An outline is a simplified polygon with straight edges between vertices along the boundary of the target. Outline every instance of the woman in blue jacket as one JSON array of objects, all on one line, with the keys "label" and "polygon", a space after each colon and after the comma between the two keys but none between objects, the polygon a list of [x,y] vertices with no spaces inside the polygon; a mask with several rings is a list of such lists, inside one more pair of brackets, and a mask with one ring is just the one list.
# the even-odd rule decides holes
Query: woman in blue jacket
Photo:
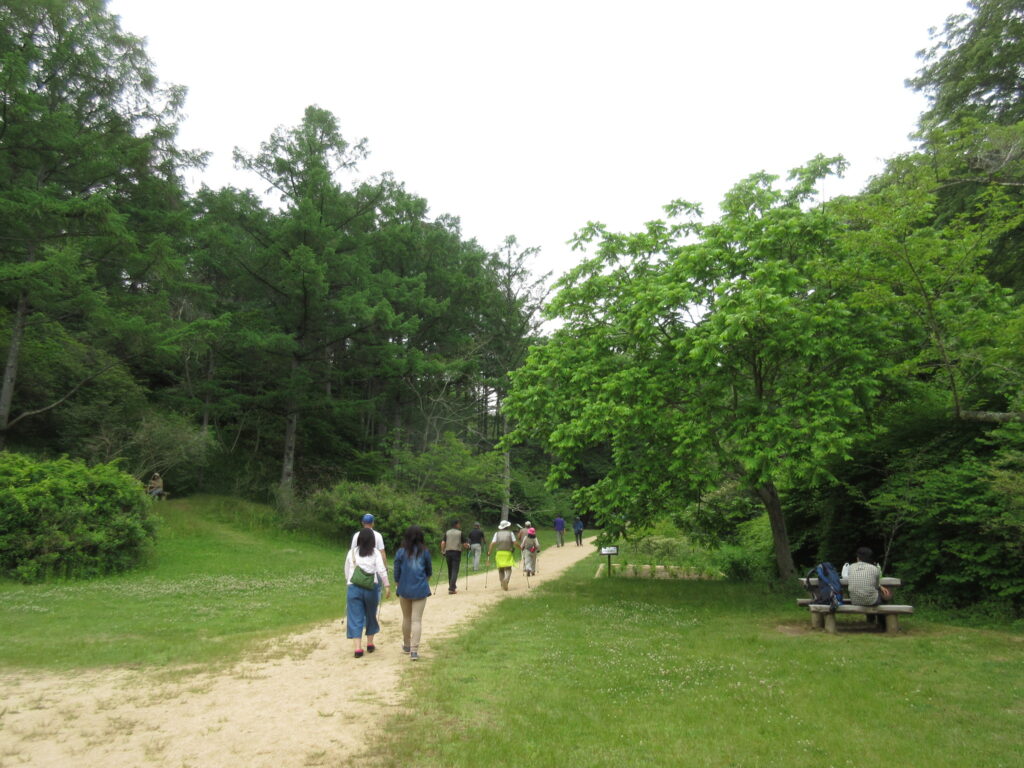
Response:
[{"label": "woman in blue jacket", "polygon": [[426,599],[431,593],[429,583],[432,573],[432,562],[431,555],[424,543],[424,537],[421,527],[412,524],[405,532],[401,545],[394,558],[394,574],[396,585],[396,593],[399,599],[403,617],[402,627],[403,641],[403,652],[409,653],[411,661],[419,660],[418,650],[421,636],[422,617]]}]

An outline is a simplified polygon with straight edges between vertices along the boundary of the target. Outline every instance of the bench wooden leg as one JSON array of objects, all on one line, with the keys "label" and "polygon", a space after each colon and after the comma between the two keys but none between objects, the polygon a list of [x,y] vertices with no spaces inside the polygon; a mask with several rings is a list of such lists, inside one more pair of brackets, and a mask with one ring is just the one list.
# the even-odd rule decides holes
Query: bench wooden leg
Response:
[{"label": "bench wooden leg", "polygon": [[898,614],[885,614],[885,625],[887,634],[897,634],[899,631],[899,621]]},{"label": "bench wooden leg", "polygon": [[820,614],[824,617],[825,631],[830,634],[837,634],[837,626],[835,614],[831,613]]},{"label": "bench wooden leg", "polygon": [[811,629],[819,629],[823,628],[824,624],[824,614],[819,613],[811,611],[810,613],[811,621]]}]

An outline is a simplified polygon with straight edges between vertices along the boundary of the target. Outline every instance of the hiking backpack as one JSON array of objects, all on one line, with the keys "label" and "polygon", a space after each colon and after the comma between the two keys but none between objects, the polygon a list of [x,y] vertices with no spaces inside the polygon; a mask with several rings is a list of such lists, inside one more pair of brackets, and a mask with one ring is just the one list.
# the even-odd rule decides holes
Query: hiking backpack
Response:
[{"label": "hiking backpack", "polygon": [[[833,613],[837,608],[843,604],[842,587],[839,574],[830,562],[822,562],[809,571],[805,580],[805,586],[811,591],[814,604],[829,605]],[[810,583],[810,578],[818,578],[818,585],[813,587]]]}]

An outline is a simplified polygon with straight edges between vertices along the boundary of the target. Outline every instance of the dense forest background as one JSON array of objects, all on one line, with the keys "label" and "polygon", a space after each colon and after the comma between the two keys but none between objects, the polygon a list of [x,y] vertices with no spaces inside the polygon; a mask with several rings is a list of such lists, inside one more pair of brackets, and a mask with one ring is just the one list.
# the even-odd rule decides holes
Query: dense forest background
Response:
[{"label": "dense forest background", "polygon": [[823,201],[816,185],[845,166],[842,158],[812,157],[785,182],[761,172],[738,182],[711,223],[695,205],[675,200],[640,233],[617,233],[593,223],[576,236],[582,262],[545,295],[546,278],[526,269],[534,251],[510,237],[496,252],[463,238],[456,216],[430,216],[428,205],[392,176],[359,177],[367,141],[346,138],[332,113],[317,107],[234,158],[259,190],[185,188],[181,173],[204,158],[175,144],[186,90],[160,83],[140,41],[119,27],[102,0],[57,0],[0,7],[0,351],[0,444],[9,454],[117,465],[140,481],[159,471],[173,494],[209,491],[275,501],[283,522],[344,539],[358,510],[388,511],[390,534],[426,513],[494,521],[579,513],[608,537],[635,536],[664,520],[708,547],[742,546],[747,577],[768,571],[784,576],[820,559],[848,560],[859,543],[874,547],[884,565],[935,601],[1018,615],[1024,606],[1024,309],[1024,204],[1024,2],[980,0],[938,30],[910,86],[928,95],[915,151],[898,157],[857,196]]}]

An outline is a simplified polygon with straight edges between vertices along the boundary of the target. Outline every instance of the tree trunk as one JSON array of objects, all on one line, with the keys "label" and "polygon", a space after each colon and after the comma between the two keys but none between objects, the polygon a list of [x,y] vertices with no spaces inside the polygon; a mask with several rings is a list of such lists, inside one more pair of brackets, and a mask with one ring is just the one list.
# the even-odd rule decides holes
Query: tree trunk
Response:
[{"label": "tree trunk", "polygon": [[291,409],[286,418],[286,427],[281,479],[280,483],[282,488],[290,489],[293,483],[294,467],[294,458],[297,434],[298,416],[297,409]]},{"label": "tree trunk", "polygon": [[780,578],[786,580],[793,578],[795,573],[786,527],[778,492],[773,483],[769,482],[755,489],[768,514],[771,528],[778,573]]},{"label": "tree trunk", "polygon": [[206,377],[206,391],[203,398],[201,431],[205,436],[209,429],[211,404],[212,400],[211,389],[213,385],[215,370],[215,365],[213,352],[211,350],[208,354]]},{"label": "tree trunk", "polygon": [[[299,415],[297,401],[293,392],[289,397],[286,418],[286,426],[280,485],[282,493],[290,497],[293,485],[295,447],[297,438],[298,419]],[[292,357],[292,379],[291,386],[295,386],[296,378],[296,372],[299,366],[298,360]]]},{"label": "tree trunk", "polygon": [[1024,413],[1020,412],[1002,412],[980,411],[963,410],[959,412],[960,419],[975,422],[1003,424],[1013,422],[1024,421]]},{"label": "tree trunk", "polygon": [[[509,520],[510,502],[511,478],[511,462],[510,451],[507,447],[503,452],[503,491],[501,513],[501,518],[503,522]],[[508,433],[508,425],[507,416],[502,412],[501,417],[503,435]]]},{"label": "tree trunk", "polygon": [[20,354],[20,348],[28,312],[28,299],[26,293],[22,293],[19,297],[17,308],[14,316],[7,358],[0,390],[0,450],[4,449],[6,443],[7,427],[9,422]]}]

